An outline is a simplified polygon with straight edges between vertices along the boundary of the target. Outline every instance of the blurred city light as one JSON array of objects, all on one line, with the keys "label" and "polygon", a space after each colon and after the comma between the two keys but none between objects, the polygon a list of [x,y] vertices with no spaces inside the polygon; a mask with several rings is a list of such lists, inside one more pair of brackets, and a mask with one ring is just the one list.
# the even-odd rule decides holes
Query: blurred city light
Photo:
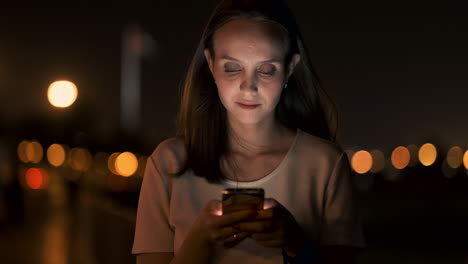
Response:
[{"label": "blurred city light", "polygon": [[52,166],[57,167],[62,166],[65,161],[66,157],[66,153],[64,148],[62,145],[58,144],[53,144],[48,148],[47,153],[47,158],[49,162]]},{"label": "blurred city light", "polygon": [[24,140],[22,141],[21,141],[17,148],[17,150],[18,158],[24,163],[28,163],[29,161],[29,160],[26,154],[26,148],[30,141]]},{"label": "blurred city light", "polygon": [[78,90],[75,84],[69,81],[61,80],[63,81],[58,81],[54,82],[49,86],[47,94],[48,95],[48,99],[51,104],[56,107],[63,108],[68,107],[74,103],[77,98],[78,94]]},{"label": "blurred city light", "polygon": [[136,157],[133,153],[129,152],[122,152],[116,159],[115,164],[115,168],[119,175],[126,177],[132,176],[137,170],[138,166],[138,161]]},{"label": "blurred city light", "polygon": [[43,148],[41,144],[39,142],[35,141],[30,141],[26,146],[25,151],[26,159],[30,162],[37,164],[37,163],[41,162],[41,161],[43,157]]},{"label": "blurred city light", "polygon": [[392,164],[396,169],[400,169],[400,170],[405,168],[409,165],[410,161],[410,154],[409,150],[405,147],[404,146],[400,146],[396,148],[392,152],[391,156],[391,160]]},{"label": "blurred city light", "polygon": [[378,173],[382,171],[385,167],[385,157],[382,151],[378,150],[374,150],[370,152],[371,155],[373,160],[373,164],[370,170],[373,173]]},{"label": "blurred city light", "polygon": [[83,172],[85,172],[89,170],[92,164],[92,156],[88,150],[83,148],[74,148],[69,152],[69,157],[67,161],[69,166],[76,171]]},{"label": "blurred city light", "polygon": [[351,162],[352,167],[357,173],[362,174],[369,172],[372,167],[373,163],[373,160],[371,154],[366,151],[362,150],[357,152],[353,155]]},{"label": "blurred city light", "polygon": [[466,151],[465,152],[463,158],[463,162],[465,169],[467,169],[468,171],[468,150]]},{"label": "blurred city light", "polygon": [[47,187],[48,183],[48,175],[46,171],[47,170],[36,168],[30,168],[26,171],[25,176],[25,181],[28,187],[32,189],[43,189]]},{"label": "blurred city light", "polygon": [[107,163],[109,171],[113,172],[111,173],[117,175],[119,174],[115,167],[116,160],[117,158],[120,154],[120,152],[114,152],[109,156],[108,163]]},{"label": "blurred city light", "polygon": [[455,169],[460,167],[462,165],[463,159],[463,151],[460,147],[456,146],[453,146],[448,152],[446,158],[447,163],[450,167]]},{"label": "blurred city light", "polygon": [[407,146],[408,151],[409,149],[410,155],[410,161],[408,165],[409,167],[413,167],[417,165],[419,160],[418,157],[418,147],[416,145],[412,144],[411,144]]},{"label": "blurred city light", "polygon": [[420,147],[418,154],[420,162],[425,166],[429,166],[433,165],[436,160],[437,156],[437,152],[436,148],[433,144],[429,143],[427,143]]}]

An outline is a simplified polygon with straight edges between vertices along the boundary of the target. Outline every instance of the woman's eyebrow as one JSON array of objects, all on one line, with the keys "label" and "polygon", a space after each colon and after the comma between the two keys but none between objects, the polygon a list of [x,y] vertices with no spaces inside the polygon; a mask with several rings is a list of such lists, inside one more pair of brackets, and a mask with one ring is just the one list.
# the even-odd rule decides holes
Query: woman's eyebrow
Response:
[{"label": "woman's eyebrow", "polygon": [[[272,59],[267,60],[258,62],[261,63],[270,63],[275,62],[280,63],[281,61],[280,59],[274,58]],[[235,58],[225,55],[226,56],[222,56],[222,59],[238,62],[240,63],[241,61]]]}]

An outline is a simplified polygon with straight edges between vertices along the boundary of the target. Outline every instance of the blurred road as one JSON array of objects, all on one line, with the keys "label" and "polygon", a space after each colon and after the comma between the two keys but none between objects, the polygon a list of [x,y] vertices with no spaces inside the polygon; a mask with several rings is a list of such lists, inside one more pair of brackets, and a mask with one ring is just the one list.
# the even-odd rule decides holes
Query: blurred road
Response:
[{"label": "blurred road", "polygon": [[65,189],[65,185],[54,185],[46,190],[38,191],[25,191],[24,196],[24,205],[22,218],[15,219],[15,223],[8,223],[4,228],[0,229],[0,263],[11,264],[72,264],[85,263],[89,264],[110,263],[118,264],[135,263],[134,257],[130,253],[133,238],[134,226],[134,209],[128,208],[119,208],[118,204],[103,196],[99,197],[94,193],[87,190],[79,190],[75,192]]}]

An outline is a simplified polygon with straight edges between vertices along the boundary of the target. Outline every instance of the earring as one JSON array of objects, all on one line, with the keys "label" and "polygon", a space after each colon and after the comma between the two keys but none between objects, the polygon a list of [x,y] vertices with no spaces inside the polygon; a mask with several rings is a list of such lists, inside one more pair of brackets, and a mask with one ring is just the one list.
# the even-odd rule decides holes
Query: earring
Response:
[{"label": "earring", "polygon": [[284,85],[284,89],[286,89],[288,85],[286,82]]}]

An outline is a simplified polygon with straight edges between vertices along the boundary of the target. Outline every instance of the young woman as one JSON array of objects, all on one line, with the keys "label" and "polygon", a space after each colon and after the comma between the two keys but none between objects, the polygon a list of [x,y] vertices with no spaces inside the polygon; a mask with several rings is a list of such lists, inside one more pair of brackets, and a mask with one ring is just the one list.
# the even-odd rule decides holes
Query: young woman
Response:
[{"label": "young woman", "polygon": [[[286,5],[281,0],[228,0],[220,3],[213,13],[204,31],[186,77],[178,120],[178,136],[161,142],[149,159],[141,189],[133,251],[139,263],[281,263],[353,263],[354,249],[365,245],[356,211],[349,165],[346,155],[334,142],[334,112],[331,102],[321,88],[313,71],[300,33],[293,17]],[[247,208],[223,214],[220,200],[223,189],[237,187],[264,188],[266,197],[263,209]]]}]

